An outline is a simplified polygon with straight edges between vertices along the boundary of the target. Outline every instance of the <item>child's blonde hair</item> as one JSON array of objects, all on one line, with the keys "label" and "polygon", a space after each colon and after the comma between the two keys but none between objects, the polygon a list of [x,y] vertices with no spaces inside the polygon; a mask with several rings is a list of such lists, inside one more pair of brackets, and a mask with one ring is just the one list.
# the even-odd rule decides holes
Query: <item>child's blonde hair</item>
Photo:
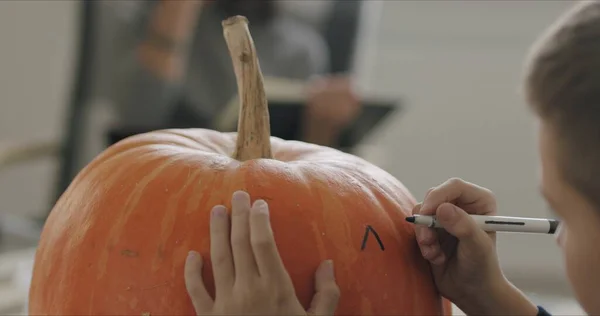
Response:
[{"label": "child's blonde hair", "polygon": [[600,210],[600,1],[585,1],[579,3],[557,20],[536,42],[527,61],[525,72],[525,91],[528,102],[541,119],[548,124],[556,135],[560,152],[558,154],[562,177]]}]

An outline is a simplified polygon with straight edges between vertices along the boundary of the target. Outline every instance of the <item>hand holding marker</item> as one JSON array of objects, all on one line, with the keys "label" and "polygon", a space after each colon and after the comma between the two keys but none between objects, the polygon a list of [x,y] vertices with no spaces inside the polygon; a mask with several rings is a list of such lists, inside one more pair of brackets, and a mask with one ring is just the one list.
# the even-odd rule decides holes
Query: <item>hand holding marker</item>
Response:
[{"label": "hand holding marker", "polygon": [[[552,219],[497,216],[470,215],[482,230],[489,232],[513,232],[532,233],[555,234],[560,221]],[[406,221],[418,225],[422,225],[434,228],[443,228],[436,219],[435,216],[415,215],[414,216],[406,217]]]}]

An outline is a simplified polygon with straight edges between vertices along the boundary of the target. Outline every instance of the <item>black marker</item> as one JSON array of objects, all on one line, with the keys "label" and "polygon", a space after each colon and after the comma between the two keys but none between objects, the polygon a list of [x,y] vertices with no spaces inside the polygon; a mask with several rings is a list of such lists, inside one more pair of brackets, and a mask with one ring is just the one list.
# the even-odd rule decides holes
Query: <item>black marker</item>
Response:
[{"label": "black marker", "polygon": [[[559,225],[559,221],[553,219],[539,218],[526,218],[518,217],[496,216],[470,215],[476,222],[481,229],[488,232],[498,232],[496,231],[507,232],[535,233],[552,234],[556,232]],[[436,220],[435,216],[415,215],[410,217],[406,217],[406,221],[419,225],[423,225],[435,228],[444,228]]]}]

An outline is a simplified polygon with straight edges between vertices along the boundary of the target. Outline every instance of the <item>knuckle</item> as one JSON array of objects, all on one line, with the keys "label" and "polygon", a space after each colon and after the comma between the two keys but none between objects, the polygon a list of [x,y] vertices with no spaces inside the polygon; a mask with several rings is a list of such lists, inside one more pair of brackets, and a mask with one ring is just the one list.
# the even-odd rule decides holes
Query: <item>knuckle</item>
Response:
[{"label": "knuckle", "polygon": [[495,193],[489,189],[487,188],[482,188],[483,193],[492,201],[495,201],[496,199]]},{"label": "knuckle", "polygon": [[485,210],[484,214],[492,215],[496,213],[496,209],[497,201],[495,193],[489,189],[482,187],[480,187],[481,197],[482,195],[481,203],[483,207]]},{"label": "knuckle", "polygon": [[253,247],[258,249],[265,250],[270,250],[274,248],[275,246],[273,239],[268,236],[270,235],[262,235],[258,237],[251,238],[251,243]]},{"label": "knuckle", "polygon": [[436,189],[436,187],[430,187],[426,192],[425,196],[429,195],[432,191]]},{"label": "knuckle", "polygon": [[248,304],[254,304],[258,301],[268,301],[273,303],[277,306],[285,305],[292,298],[296,298],[293,286],[292,288],[284,286],[278,286],[278,283],[271,280],[263,279],[265,280],[257,280],[251,285],[249,285],[242,290],[241,295],[241,299]]},{"label": "knuckle", "polygon": [[460,186],[465,184],[466,183],[462,178],[456,177],[451,177],[447,182],[448,185],[453,186]]},{"label": "knuckle", "polygon": [[231,238],[231,242],[232,246],[242,246],[247,245],[247,239],[241,234],[232,234]]},{"label": "knuckle", "polygon": [[239,306],[240,309],[245,310],[252,306],[254,298],[253,296],[245,291],[244,292],[238,293],[237,294],[234,300],[235,300],[235,305]]},{"label": "knuckle", "polygon": [[211,261],[218,266],[222,265],[227,263],[228,259],[228,257],[224,252],[220,252],[220,251],[215,254],[212,255],[212,257]]},{"label": "knuckle", "polygon": [[416,235],[417,241],[420,246],[423,245],[428,245],[432,243],[436,240],[436,236],[435,233],[431,232],[431,231],[424,228],[421,229],[421,230],[416,233]]},{"label": "knuckle", "polygon": [[423,201],[423,204],[428,204],[431,200],[435,200],[439,194],[442,189],[442,186],[438,187],[436,187],[429,190],[426,194]]},{"label": "knuckle", "polygon": [[240,303],[244,306],[251,306],[255,302],[262,299],[262,298],[267,296],[264,290],[264,286],[259,282],[252,282],[252,285],[246,284],[240,287],[235,291],[234,295]]},{"label": "knuckle", "polygon": [[341,292],[339,288],[336,283],[331,283],[326,286],[324,290],[325,295],[331,300],[339,300],[340,296],[341,296]]}]

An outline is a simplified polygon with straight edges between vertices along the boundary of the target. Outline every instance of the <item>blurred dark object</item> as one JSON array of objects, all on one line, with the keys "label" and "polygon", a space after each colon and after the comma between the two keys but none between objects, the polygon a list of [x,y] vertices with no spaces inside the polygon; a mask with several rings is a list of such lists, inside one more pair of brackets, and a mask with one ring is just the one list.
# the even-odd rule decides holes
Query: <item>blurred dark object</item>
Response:
[{"label": "blurred dark object", "polygon": [[[353,123],[345,129],[338,141],[339,145],[338,149],[349,152],[356,146],[386,118],[392,113],[401,111],[402,107],[399,101],[390,99],[373,99],[364,101],[361,113]],[[287,140],[301,140],[301,121],[303,114],[305,104],[301,101],[295,100],[269,100],[269,110],[271,129],[271,136],[278,137]],[[148,132],[167,127],[153,126],[140,126],[134,127],[131,126],[127,127],[119,127],[109,130],[106,138],[108,147],[126,138],[134,135]],[[237,118],[231,120],[219,129],[226,131],[235,131]],[[169,128],[192,128],[195,126],[182,125]],[[191,118],[187,117],[191,125],[195,122],[195,118]],[[193,115],[193,111],[189,111],[188,115]],[[204,123],[208,126],[208,121]]]},{"label": "blurred dark object", "polygon": [[171,128],[212,128],[210,121],[205,118],[200,116],[194,111],[190,109],[185,102],[180,102],[169,121],[174,123],[167,126],[117,126],[108,130],[106,136],[106,147],[111,146],[119,141],[131,136],[142,133],[150,132],[155,130]]},{"label": "blurred dark object", "polygon": [[[363,102],[360,114],[349,126],[345,128],[337,142],[337,149],[349,152],[352,152],[355,147],[391,114],[401,110],[400,105],[394,100],[369,100]],[[301,133],[302,119],[304,116],[305,104],[298,102],[269,102],[269,107],[271,126],[271,135],[277,137],[287,140],[302,140]]]},{"label": "blurred dark object", "polygon": [[241,15],[246,17],[254,24],[263,24],[271,20],[276,15],[276,2],[272,0],[219,0],[214,3],[218,7],[229,16]]},{"label": "blurred dark object", "polygon": [[359,27],[361,10],[365,0],[343,0],[339,1],[335,1],[331,16],[326,25],[324,31],[325,39],[329,47],[330,59],[330,71],[332,74],[347,73],[352,69],[352,64],[356,53],[357,35]]},{"label": "blurred dark object", "polygon": [[63,138],[61,146],[60,163],[56,180],[57,182],[55,189],[54,199],[51,204],[52,206],[69,185],[76,172],[75,167],[75,162],[80,148],[76,145],[81,143],[81,137],[84,123],[86,118],[84,117],[85,109],[90,93],[92,78],[92,73],[95,38],[94,1],[90,0],[79,1],[80,6],[79,25],[79,36],[77,54],[77,64],[73,78],[73,85],[66,115],[65,128],[65,134]]}]

